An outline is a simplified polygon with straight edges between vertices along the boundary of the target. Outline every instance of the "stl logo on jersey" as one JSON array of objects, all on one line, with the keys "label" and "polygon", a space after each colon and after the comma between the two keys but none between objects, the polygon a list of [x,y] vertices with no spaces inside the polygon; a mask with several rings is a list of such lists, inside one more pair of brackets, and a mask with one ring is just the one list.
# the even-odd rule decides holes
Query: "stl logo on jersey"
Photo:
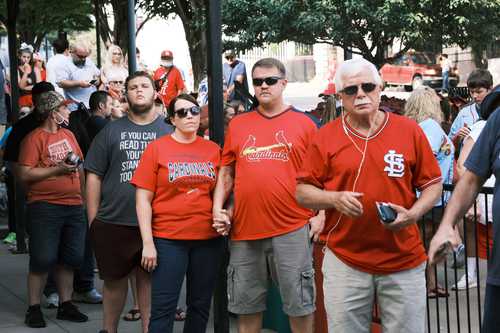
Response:
[{"label": "stl logo on jersey", "polygon": [[285,162],[289,161],[289,155],[291,151],[292,147],[292,143],[288,142],[282,129],[275,134],[276,143],[271,145],[257,147],[257,141],[256,136],[250,135],[246,141],[240,154],[240,156],[245,158],[251,162],[258,162],[262,160],[277,160]]},{"label": "stl logo on jersey", "polygon": [[397,154],[395,150],[389,150],[387,154],[384,155],[384,160],[387,164],[387,165],[384,169],[384,171],[388,173],[388,176],[393,177],[403,177],[404,173],[405,166],[404,165],[404,158],[402,154]]}]

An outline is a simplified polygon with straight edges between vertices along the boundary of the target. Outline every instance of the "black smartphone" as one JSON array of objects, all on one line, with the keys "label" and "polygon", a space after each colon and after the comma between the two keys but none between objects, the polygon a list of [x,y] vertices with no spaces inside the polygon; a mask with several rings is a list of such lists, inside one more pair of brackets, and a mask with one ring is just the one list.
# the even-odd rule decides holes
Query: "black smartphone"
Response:
[{"label": "black smartphone", "polygon": [[385,223],[391,223],[396,219],[397,215],[396,211],[392,208],[390,206],[388,203],[380,202],[376,202],[377,211],[379,216],[380,220]]},{"label": "black smartphone", "polygon": [[88,82],[92,85],[96,85],[97,83],[97,79],[94,79]]}]

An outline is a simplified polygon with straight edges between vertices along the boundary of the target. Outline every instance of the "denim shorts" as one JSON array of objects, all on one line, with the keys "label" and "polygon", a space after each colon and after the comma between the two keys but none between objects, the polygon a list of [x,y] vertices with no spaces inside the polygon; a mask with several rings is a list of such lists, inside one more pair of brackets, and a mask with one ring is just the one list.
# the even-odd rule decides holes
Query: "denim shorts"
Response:
[{"label": "denim shorts", "polygon": [[29,236],[30,271],[42,273],[48,272],[55,264],[60,264],[73,269],[79,269],[83,262],[84,254],[85,240],[87,229],[87,224],[85,220],[83,206],[81,205],[66,205],[56,204],[40,201],[28,204],[27,207],[29,222]]},{"label": "denim shorts", "polygon": [[253,314],[262,312],[266,310],[266,299],[269,286],[269,280],[273,281],[279,289],[283,304],[283,311],[289,316],[295,317],[309,315],[315,311],[315,300],[316,294],[314,280],[314,270],[312,260],[312,247],[309,237],[309,226],[308,224],[296,230],[282,235],[269,238],[256,240],[230,241],[230,262],[228,268],[228,309],[235,314]]}]

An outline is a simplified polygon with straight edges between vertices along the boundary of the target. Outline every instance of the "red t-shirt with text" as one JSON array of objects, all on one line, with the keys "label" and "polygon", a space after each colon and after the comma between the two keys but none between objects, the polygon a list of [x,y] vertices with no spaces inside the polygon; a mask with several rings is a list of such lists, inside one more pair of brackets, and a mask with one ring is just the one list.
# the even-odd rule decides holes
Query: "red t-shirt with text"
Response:
[{"label": "red t-shirt with text", "polygon": [[[153,79],[156,81],[161,79],[164,81],[160,88],[159,93],[163,103],[167,108],[171,101],[178,95],[179,90],[185,89],[185,85],[181,74],[179,70],[174,66],[168,68],[161,66],[154,72]],[[168,73],[164,79],[161,78]]]},{"label": "red t-shirt with text", "polygon": [[287,233],[298,229],[306,224],[312,215],[312,211],[299,206],[295,198],[296,183],[295,179],[309,144],[317,129],[313,120],[303,113],[290,108],[284,112],[274,117],[269,118],[257,111],[248,112],[236,116],[230,123],[226,134],[221,165],[228,166],[235,163],[235,174],[234,187],[235,209],[231,233],[231,239],[236,240],[253,240],[267,238]]},{"label": "red t-shirt with text", "polygon": [[[363,206],[363,215],[359,218],[353,219],[343,216],[335,229],[331,231],[338,221],[340,213],[333,209],[326,211],[326,223],[322,238],[339,259],[350,266],[372,274],[388,274],[416,267],[426,260],[426,254],[420,238],[418,226],[414,224],[396,232],[388,230],[382,225],[377,213],[375,202],[391,202],[409,209],[416,200],[415,189],[424,190],[427,186],[441,182],[441,172],[424,133],[416,122],[408,118],[392,114],[386,113],[384,122],[368,140],[365,160],[354,191],[364,194],[359,199]],[[298,182],[311,184],[321,189],[335,191],[353,191],[354,180],[360,165],[365,144],[365,138],[347,125],[343,127],[341,119],[337,119],[321,128],[308,150],[303,167],[297,178]]]},{"label": "red t-shirt with text", "polygon": [[150,143],[145,150],[131,181],[134,186],[154,192],[154,197],[152,203],[152,232],[154,237],[170,239],[187,240],[199,240],[215,238],[219,236],[212,226],[212,193],[216,183],[216,177],[220,160],[220,149],[218,145],[210,141],[197,137],[193,143],[186,144],[175,141],[171,136],[167,135]]},{"label": "red t-shirt with text", "polygon": [[[83,155],[72,132],[66,129],[61,128],[55,133],[50,133],[39,127],[26,136],[22,143],[19,159],[19,164],[25,166],[36,168],[45,168],[52,167],[64,160],[69,152],[73,152],[79,156],[83,161]],[[43,201],[55,204],[74,205],[82,205],[79,171],[68,175],[63,175],[47,178],[43,180],[28,184],[27,202]]]}]

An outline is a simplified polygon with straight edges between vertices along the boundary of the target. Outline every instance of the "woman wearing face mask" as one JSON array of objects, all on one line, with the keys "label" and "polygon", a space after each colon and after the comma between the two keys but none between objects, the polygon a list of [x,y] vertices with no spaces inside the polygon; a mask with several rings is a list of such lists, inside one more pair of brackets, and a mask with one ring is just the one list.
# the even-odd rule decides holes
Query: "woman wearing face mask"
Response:
[{"label": "woman wearing face mask", "polygon": [[83,158],[82,153],[73,134],[63,127],[68,125],[69,113],[64,98],[57,92],[52,91],[41,94],[37,101],[36,115],[42,123],[24,139],[19,157],[20,179],[26,184],[30,233],[29,245],[30,257],[28,281],[29,306],[25,322],[30,327],[46,327],[40,307],[41,292],[46,280],[48,271],[54,269],[60,300],[57,316],[58,319],[76,322],[83,322],[88,320],[87,316],[81,313],[71,302],[73,283],[73,271],[81,266],[83,260],[85,239],[87,227],[83,209],[82,189],[84,185],[84,177],[83,170],[80,166]]},{"label": "woman wearing face mask", "polygon": [[33,59],[33,47],[24,43],[23,43],[19,52],[18,80],[20,94],[19,101],[19,106],[22,112],[25,108],[31,109],[33,105],[32,96],[31,91],[35,83],[42,81],[40,69],[38,66],[34,66]]},{"label": "woman wearing face mask", "polygon": [[172,100],[177,96],[185,92],[185,85],[180,71],[173,64],[173,53],[169,50],[164,50],[161,54],[160,66],[154,73],[153,78],[155,83],[155,87],[165,108],[167,108]]},{"label": "woman wearing face mask", "polygon": [[151,315],[149,329],[150,333],[171,333],[180,291],[185,275],[187,283],[187,315],[183,332],[200,333],[205,332],[209,314],[211,300],[222,253],[223,240],[212,227],[212,193],[214,189],[220,157],[220,148],[214,143],[197,136],[200,119],[200,109],[195,99],[188,95],[183,94],[173,99],[168,109],[168,115],[175,128],[175,132],[150,143],[144,152],[131,182],[136,188],[136,207],[143,244],[142,267],[148,271],[152,271],[152,292]]}]

